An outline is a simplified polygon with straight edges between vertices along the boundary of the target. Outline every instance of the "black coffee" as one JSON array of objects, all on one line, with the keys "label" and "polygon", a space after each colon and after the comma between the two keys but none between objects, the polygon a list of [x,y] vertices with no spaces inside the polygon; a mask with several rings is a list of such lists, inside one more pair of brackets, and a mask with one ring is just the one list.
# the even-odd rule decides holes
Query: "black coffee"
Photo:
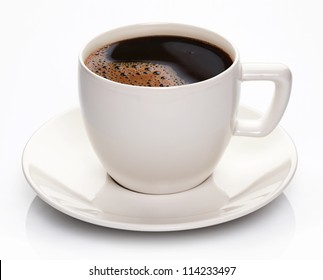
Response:
[{"label": "black coffee", "polygon": [[86,66],[93,72],[103,77],[116,82],[133,85],[159,87],[175,86],[193,83],[205,80],[215,76],[227,69],[233,62],[229,55],[219,48],[208,43],[191,38],[175,36],[151,36],[126,40],[103,46],[92,53],[88,56],[85,62]]}]

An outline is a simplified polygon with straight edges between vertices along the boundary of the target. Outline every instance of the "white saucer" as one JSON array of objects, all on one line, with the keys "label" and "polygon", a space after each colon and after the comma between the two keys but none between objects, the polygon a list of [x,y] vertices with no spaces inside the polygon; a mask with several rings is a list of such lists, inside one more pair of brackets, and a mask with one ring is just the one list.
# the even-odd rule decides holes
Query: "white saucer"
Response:
[{"label": "white saucer", "polygon": [[[278,127],[268,136],[261,138],[239,137],[233,137],[226,151],[224,156],[212,175],[202,184],[188,191],[176,194],[164,195],[146,195],[127,190],[115,183],[106,173],[97,159],[89,142],[83,126],[79,109],[74,109],[49,121],[34,134],[26,145],[23,156],[23,169],[26,179],[41,199],[53,207],[64,213],[81,220],[103,226],[122,229],[142,231],[168,231],[192,229],[214,225],[235,219],[250,213],[266,205],[278,196],[286,187],[294,175],[297,164],[297,153],[293,142],[283,129]],[[249,109],[243,108],[239,114],[243,117],[259,118],[259,114]]]}]

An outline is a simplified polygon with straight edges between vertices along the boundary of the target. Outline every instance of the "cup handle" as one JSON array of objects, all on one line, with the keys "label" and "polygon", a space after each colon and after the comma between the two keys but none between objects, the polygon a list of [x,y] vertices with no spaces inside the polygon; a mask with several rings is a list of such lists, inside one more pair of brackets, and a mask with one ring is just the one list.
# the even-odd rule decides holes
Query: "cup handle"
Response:
[{"label": "cup handle", "polygon": [[279,64],[253,64],[245,63],[241,65],[241,81],[253,81],[257,80],[270,81],[274,82],[275,86],[274,94],[269,107],[263,116],[259,119],[255,120],[237,119],[233,134],[240,136],[248,136],[259,137],[268,135],[277,125],[281,119],[287,106],[291,90],[292,78],[291,71],[285,65]]}]

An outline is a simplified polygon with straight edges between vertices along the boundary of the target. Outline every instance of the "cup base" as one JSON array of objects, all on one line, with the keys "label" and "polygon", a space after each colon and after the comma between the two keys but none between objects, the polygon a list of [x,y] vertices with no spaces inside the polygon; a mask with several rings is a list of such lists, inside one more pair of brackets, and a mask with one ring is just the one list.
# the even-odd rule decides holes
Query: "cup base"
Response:
[{"label": "cup base", "polygon": [[156,193],[142,192],[135,190],[132,189],[123,185],[120,183],[110,175],[107,172],[107,175],[115,184],[124,189],[128,191],[129,191],[140,194],[147,195],[154,195],[158,196],[163,195],[170,195],[174,194],[183,193],[189,191],[190,191],[195,188],[199,187],[199,186],[204,184],[209,178],[212,174],[205,179],[200,183],[194,186],[184,190],[175,192],[161,193]]}]

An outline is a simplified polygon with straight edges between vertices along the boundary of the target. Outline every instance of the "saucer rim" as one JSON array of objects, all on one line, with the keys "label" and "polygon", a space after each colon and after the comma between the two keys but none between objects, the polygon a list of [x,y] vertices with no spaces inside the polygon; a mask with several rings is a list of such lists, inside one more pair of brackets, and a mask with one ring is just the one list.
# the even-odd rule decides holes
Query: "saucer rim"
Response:
[{"label": "saucer rim", "polygon": [[[76,211],[72,211],[67,207],[58,203],[56,203],[40,190],[33,181],[28,171],[28,161],[26,158],[26,152],[30,143],[36,135],[42,131],[42,129],[69,113],[79,110],[81,109],[78,106],[64,111],[52,117],[41,125],[30,137],[23,150],[21,162],[23,173],[28,183],[40,199],[55,209],[69,216],[82,221],[99,226],[130,231],[155,232],[160,232],[181,231],[208,227],[213,226],[241,218],[262,208],[277,198],[287,187],[293,178],[297,169],[298,163],[298,153],[294,142],[291,137],[281,125],[279,125],[273,130],[280,130],[290,142],[292,149],[291,148],[290,161],[291,163],[288,174],[269,198],[264,200],[260,203],[236,213],[222,217],[213,216],[213,217],[189,222],[173,223],[158,223],[154,224],[140,223],[134,223],[122,221],[114,221],[100,218],[100,219],[93,218]],[[241,107],[254,113],[263,115],[253,108],[242,105]],[[232,136],[235,137],[244,137],[242,136]]]}]

